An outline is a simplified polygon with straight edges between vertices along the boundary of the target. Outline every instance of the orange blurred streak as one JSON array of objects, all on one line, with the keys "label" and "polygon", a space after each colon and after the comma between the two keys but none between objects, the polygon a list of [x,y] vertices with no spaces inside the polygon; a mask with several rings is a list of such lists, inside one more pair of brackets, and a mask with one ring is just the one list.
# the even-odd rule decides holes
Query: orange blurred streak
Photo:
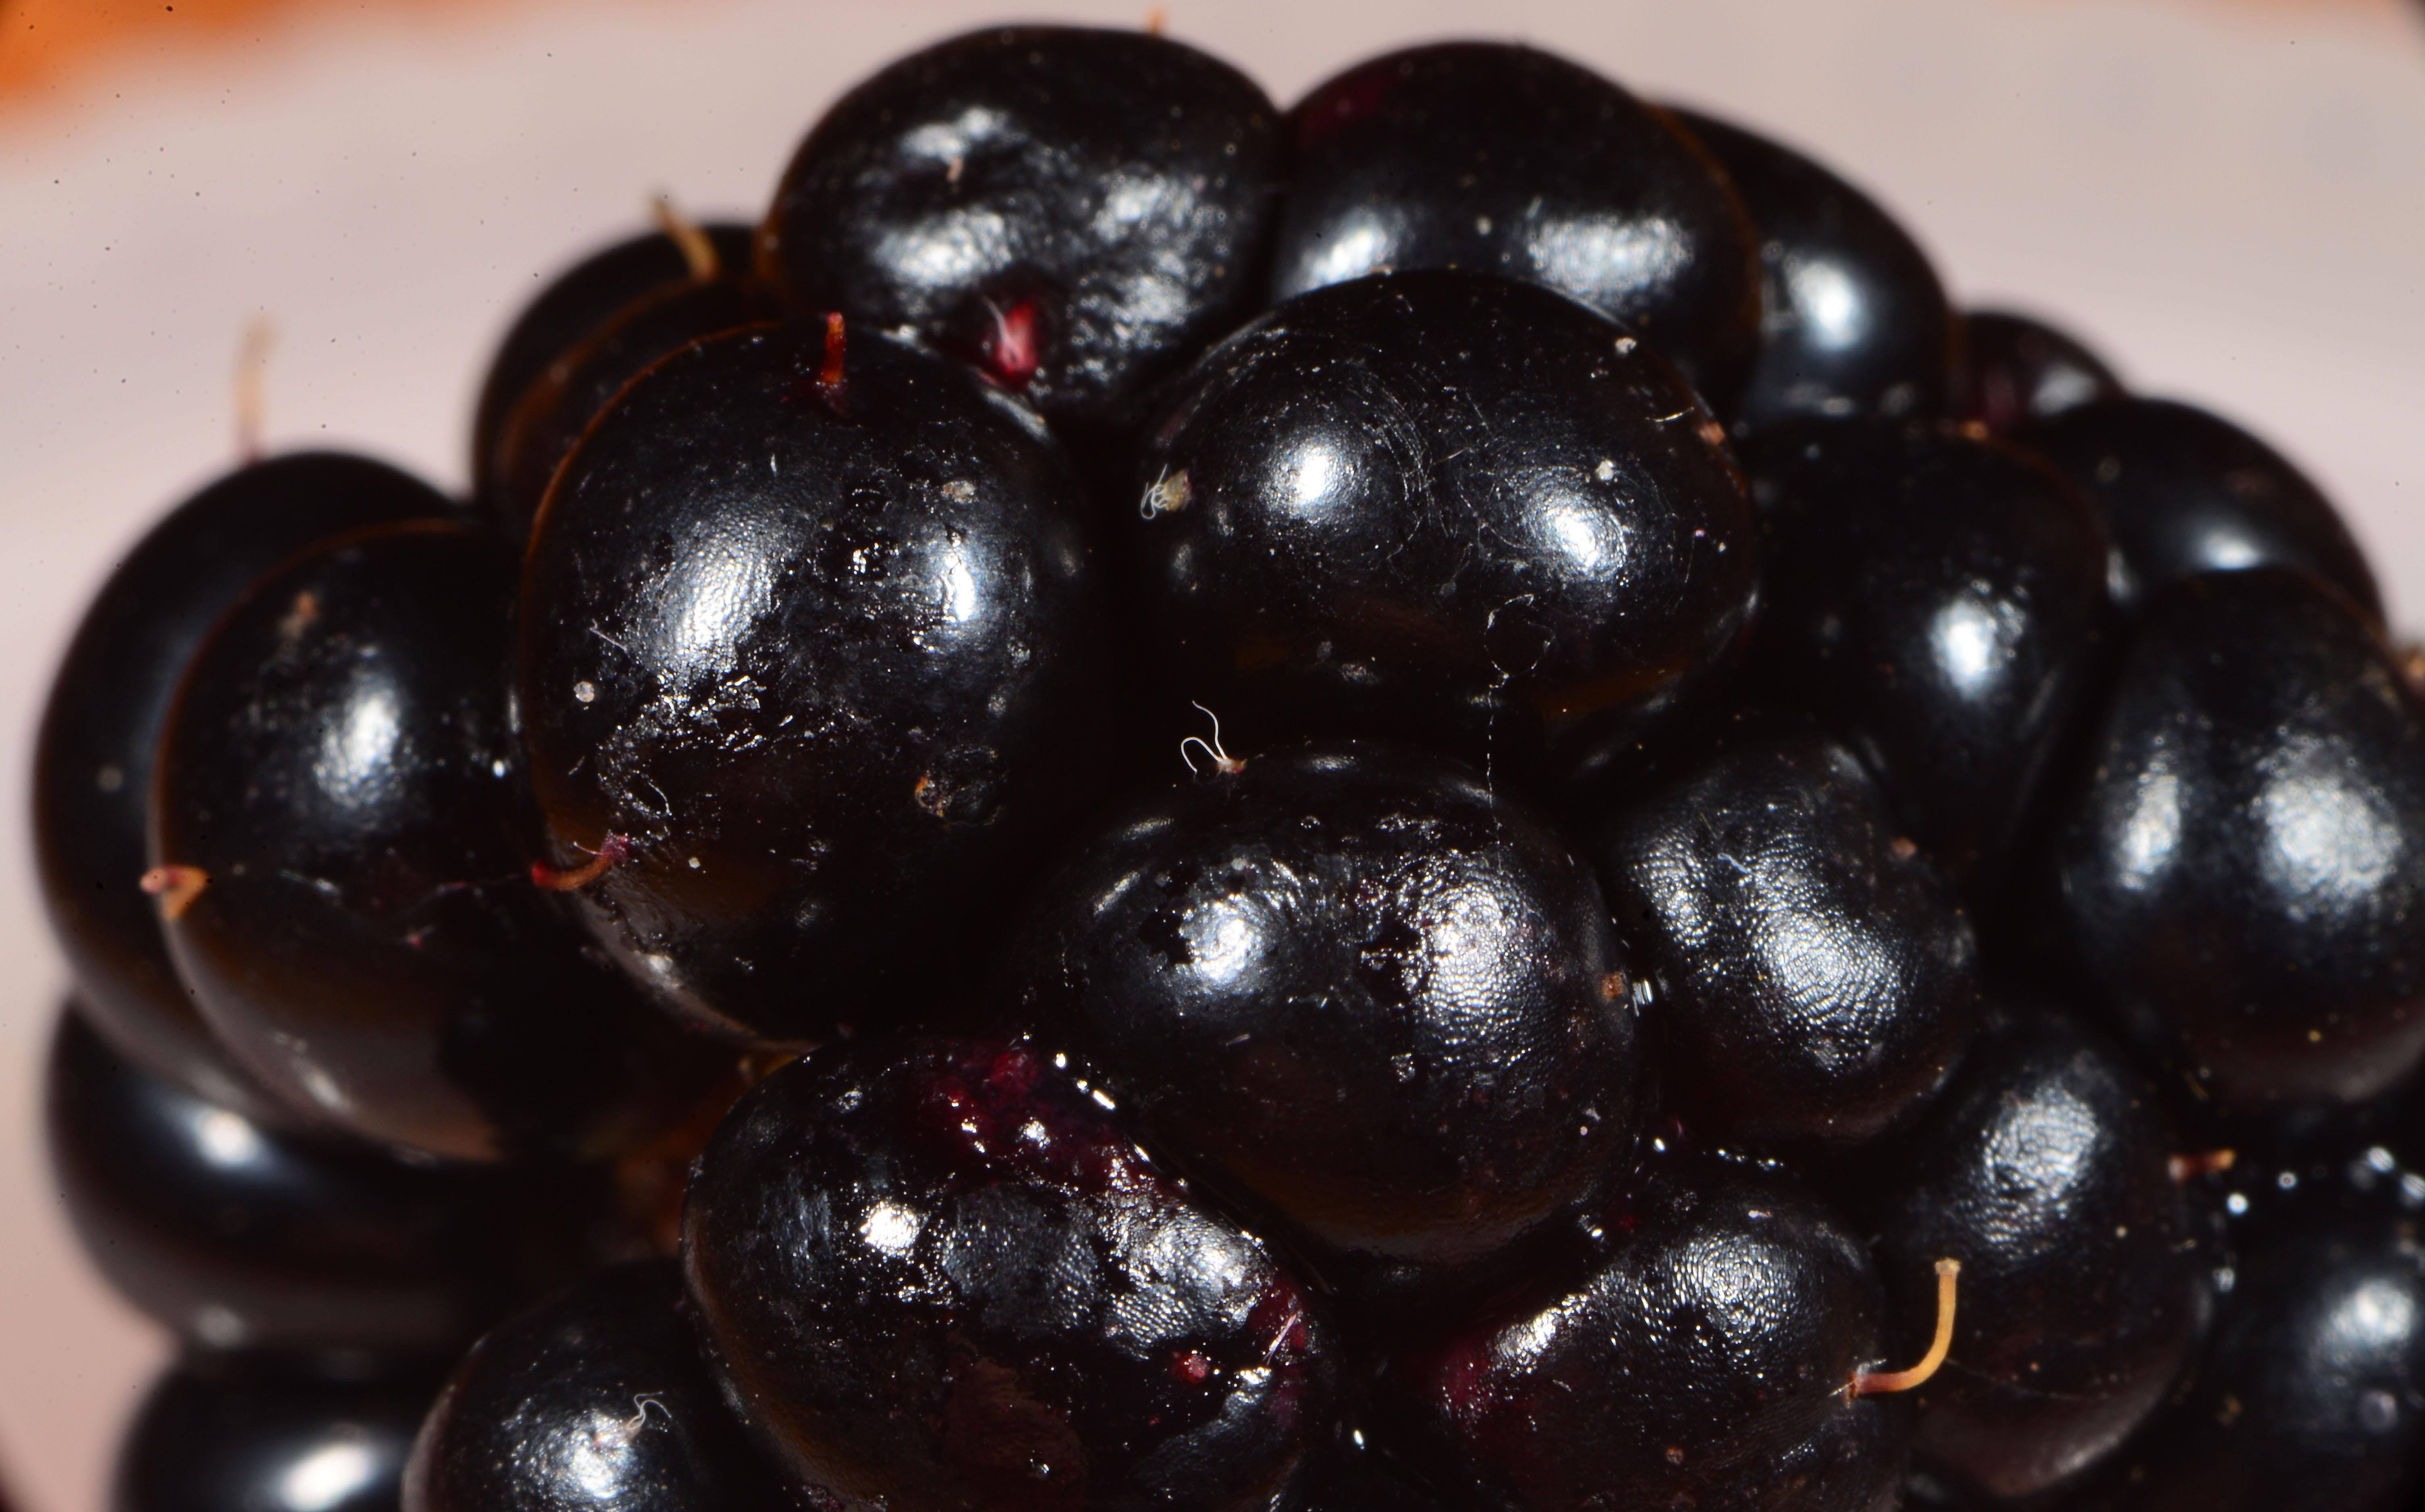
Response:
[{"label": "orange blurred streak", "polygon": [[0,0],[0,106],[13,105],[119,54],[138,52],[157,56],[257,40],[269,30],[313,10],[436,14],[501,8],[500,0]]},{"label": "orange blurred streak", "polygon": [[[234,40],[257,40],[276,25],[312,11],[435,15],[510,8],[516,0],[0,0],[0,107],[14,105],[115,54],[139,51],[154,55],[201,48]],[[2395,9],[2400,0],[2190,0],[2219,8],[2263,9]],[[1148,28],[1158,31],[1167,11],[1158,5],[1146,10]],[[2101,4],[2111,0],[2050,0],[2055,4]]]}]

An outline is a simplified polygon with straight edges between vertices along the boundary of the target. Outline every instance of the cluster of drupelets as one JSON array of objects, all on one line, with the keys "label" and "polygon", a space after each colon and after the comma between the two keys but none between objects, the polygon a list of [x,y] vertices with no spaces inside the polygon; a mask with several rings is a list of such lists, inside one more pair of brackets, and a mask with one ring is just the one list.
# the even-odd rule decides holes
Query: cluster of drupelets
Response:
[{"label": "cluster of drupelets", "polygon": [[128,554],[78,630],[42,725],[35,804],[43,886],[77,983],[50,1066],[49,1133],[69,1210],[102,1270],[185,1344],[126,1440],[118,1512],[811,1508],[936,1512],[1614,1512],[1633,1508],[2392,1509],[2425,1460],[2425,1128],[2408,1087],[2425,1049],[2425,707],[2342,523],[2290,464],[2220,418],[2126,391],[2085,349],[2028,319],[1953,310],[1922,252],[1871,200],[1793,151],[1522,47],[1434,44],[1352,68],[1284,113],[1231,68],[1162,36],[1038,27],[978,32],[892,63],[831,107],[753,228],[680,218],[563,273],[507,333],[481,393],[469,501],[346,454],[257,458],[182,504]]}]

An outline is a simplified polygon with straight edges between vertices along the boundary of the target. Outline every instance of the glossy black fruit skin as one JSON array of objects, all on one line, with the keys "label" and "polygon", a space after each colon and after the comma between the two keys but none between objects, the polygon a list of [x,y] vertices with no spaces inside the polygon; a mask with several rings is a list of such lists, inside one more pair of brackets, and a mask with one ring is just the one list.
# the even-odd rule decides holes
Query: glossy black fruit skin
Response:
[{"label": "glossy black fruit skin", "polygon": [[1868,1512],[1887,1504],[1902,1476],[1913,1421],[1907,1403],[1848,1393],[1852,1377],[1882,1355],[1880,1283],[1855,1235],[1814,1195],[1792,1179],[1701,1156],[1652,1155],[1645,1180],[1593,1224],[1605,1253],[1580,1282],[1542,1292],[1391,1366],[1400,1390],[1417,1393],[1422,1418],[1493,1501],[1522,1512],[1682,1506],[1787,1512]]},{"label": "glossy black fruit skin", "polygon": [[1962,331],[1928,257],[1904,230],[1873,200],[1821,165],[1788,147],[1736,125],[1687,109],[1669,113],[1721,163],[1758,228],[1763,316],[1752,375],[1733,415],[1737,427],[1750,431],[1792,414],[1930,416],[1945,411]]},{"label": "glossy black fruit skin", "polygon": [[1632,996],[1597,885],[1544,822],[1455,763],[1418,750],[1341,742],[1254,756],[1240,772],[1181,785],[1122,817],[1051,883],[1011,968],[1017,1011],[1074,1050],[1150,1134],[1200,1174],[1286,1216],[1345,1298],[1362,1306],[1411,1305],[1497,1257],[1594,1187],[1631,1150],[1640,1055]]},{"label": "glossy black fruit skin", "polygon": [[380,462],[339,453],[284,454],[245,467],[212,483],[151,529],[122,560],[90,606],[52,684],[35,751],[33,829],[39,876],[52,925],[97,1025],[120,1051],[197,1093],[262,1120],[296,1123],[299,1115],[262,1090],[218,1045],[178,981],[153,902],[137,885],[148,864],[146,835],[155,748],[179,676],[214,620],[256,579],[288,555],[347,530],[387,521],[455,515],[457,507],[428,485]]},{"label": "glossy black fruit skin", "polygon": [[661,363],[598,420],[560,477],[531,549],[523,586],[521,697],[533,776],[557,865],[576,867],[605,849],[619,858],[578,896],[590,930],[665,1003],[725,1031],[790,1041],[899,1022],[943,1006],[928,989],[981,970],[985,945],[1009,909],[998,891],[1054,825],[1088,771],[1092,575],[1072,474],[1034,415],[960,366],[875,334],[848,333],[845,380],[832,396],[821,388],[827,326],[809,322],[712,339]]},{"label": "glossy black fruit skin", "polygon": [[1669,1090],[1694,1128],[1717,1138],[1846,1147],[1871,1140],[1911,1115],[1941,1089],[1959,1062],[1976,1020],[1980,968],[1970,925],[1953,890],[1899,833],[1883,794],[1845,745],[1797,722],[1741,727],[1669,780],[1598,819],[1590,852],[1599,866],[1614,916],[1650,989],[1650,1017]]},{"label": "glossy black fruit skin", "polygon": [[2111,587],[2118,604],[2133,609],[2162,585],[2194,574],[2272,565],[2305,569],[2331,581],[2380,623],[2383,604],[2371,570],[2338,514],[2312,482],[2258,438],[2209,412],[2165,399],[2120,398],[2075,406],[2022,431],[2016,438],[2055,464],[2080,486],[2105,524],[2112,545]]},{"label": "glossy black fruit skin", "polygon": [[1548,740],[1577,741],[1722,658],[1748,622],[1757,584],[1749,507],[1721,429],[1669,366],[1622,328],[1547,289],[1477,275],[1432,271],[1386,275],[1318,289],[1271,311],[1202,359],[1148,450],[1132,545],[1172,697],[1199,699],[1230,720],[1244,750],[1290,733],[1398,736],[1447,746],[1478,760],[1522,756]]},{"label": "glossy black fruit skin", "polygon": [[506,1311],[565,1279],[586,1258],[593,1202],[604,1201],[589,1181],[559,1170],[401,1162],[362,1142],[271,1130],[150,1074],[116,1055],[75,1012],[62,1015],[46,1071],[45,1128],[53,1170],[72,1222],[97,1269],[135,1306],[188,1340],[217,1346],[449,1355]]},{"label": "glossy black fruit skin", "polygon": [[1446,42],[1371,59],[1320,85],[1291,110],[1291,189],[1280,218],[1272,289],[1275,300],[1387,269],[1453,267],[1543,283],[1623,322],[1671,361],[1721,415],[1728,414],[1752,367],[1761,313],[1757,233],[1742,201],[1709,152],[1661,112],[1588,70],[1547,53],[1503,43]]},{"label": "glossy black fruit skin", "polygon": [[201,868],[209,883],[166,924],[178,965],[220,1039],[275,1092],[361,1136],[448,1158],[477,1160],[542,1152],[587,1157],[632,1144],[682,1116],[730,1059],[707,1040],[684,1033],[602,959],[530,873],[528,841],[536,827],[512,707],[513,626],[520,555],[505,537],[460,524],[419,523],[358,532],[290,561],[260,581],[197,652],[162,733],[153,803],[154,863]]},{"label": "glossy black fruit skin", "polygon": [[1915,1352],[1927,1347],[1938,1258],[1959,1260],[1961,1297],[1949,1363],[1918,1390],[1919,1455],[1998,1498],[2020,1498],[2063,1483],[2113,1450],[2155,1409],[2178,1375],[2208,1321],[2209,1269],[2219,1258],[2206,1248],[2168,1162],[2177,1151],[2151,1083],[2115,1044],[2044,1003],[2005,1001],[1981,1033],[1960,1075],[1927,1119],[1866,1173],[1879,1265],[1896,1307],[1898,1346]]},{"label": "glossy black fruit skin", "polygon": [[2087,969],[2146,1049],[2178,1059],[2224,1107],[2242,1111],[2305,1101],[2353,1104],[2391,1089],[2425,1056],[2425,709],[2361,609],[2317,578],[2271,566],[2189,579],[2149,602],[2092,735],[2057,845],[2063,908]]},{"label": "glossy black fruit skin", "polygon": [[405,1476],[405,1512],[566,1512],[593,1508],[638,1512],[770,1512],[788,1502],[718,1395],[683,1302],[680,1268],[671,1259],[633,1263],[599,1271],[489,1333],[458,1366],[420,1429]]},{"label": "glossy black fruit skin", "polygon": [[931,343],[970,359],[1079,437],[1132,426],[1145,391],[1251,312],[1275,219],[1280,145],[1277,111],[1257,85],[1226,64],[1177,40],[1128,31],[1027,25],[972,32],[900,59],[852,89],[816,124],[788,167],[758,239],[759,269],[803,310],[837,310],[871,328],[910,327]]},{"label": "glossy black fruit skin", "polygon": [[739,278],[679,280],[649,291],[609,316],[591,335],[570,347],[530,381],[501,424],[481,493],[490,507],[502,513],[517,534],[527,535],[557,467],[578,441],[588,422],[627,383],[662,358],[699,339],[730,329],[772,321],[781,312],[771,294]]},{"label": "glossy black fruit skin", "polygon": [[[553,363],[591,338],[623,308],[650,292],[694,281],[695,270],[679,243],[660,230],[607,245],[555,275],[522,310],[500,341],[484,375],[473,420],[470,476],[482,481],[491,474],[496,445],[508,416],[529,388]],[[711,221],[700,226],[724,270],[740,273],[753,265],[754,227]]]},{"label": "glossy black fruit skin", "polygon": [[1771,696],[1807,710],[1848,741],[1876,774],[1915,842],[1975,899],[1994,890],[2048,760],[2080,718],[2111,650],[2105,536],[2079,494],[2047,465],[2014,448],[1919,422],[1803,420],[1774,427],[1744,449],[1761,521],[1766,602],[1754,653]]},{"label": "glossy black fruit skin", "polygon": [[2010,438],[2032,424],[2081,405],[2126,397],[2127,389],[2101,358],[2069,334],[2031,317],[1990,310],[1972,310],[1962,316],[1959,345],[1962,355],[1954,397],[1954,414],[1960,421],[1980,423],[1997,436]]},{"label": "glossy black fruit skin", "polygon": [[2182,1401],[2169,1406],[2063,1506],[2063,1512],[2396,1512],[2410,1507],[2425,1479],[2425,1248],[2418,1245],[2417,1202],[2386,1193],[2354,1203],[2337,1194],[2318,1202],[2304,1195],[2239,1246],[2209,1344]]},{"label": "glossy black fruit skin", "polygon": [[773,1074],[738,1106],[702,1158],[690,1191],[683,1251],[690,1292],[731,1399],[819,1506],[1022,1511],[1155,1507],[1239,1511],[1267,1506],[1309,1447],[1328,1439],[1335,1349],[1316,1300],[1246,1233],[1197,1202],[1040,1051],[1023,1042],[925,1042],[823,1050]]},{"label": "glossy black fruit skin", "polygon": [[120,1443],[110,1493],[109,1512],[398,1512],[403,1468],[416,1429],[438,1386],[439,1371],[383,1365],[365,1377],[329,1377],[272,1357],[192,1353],[157,1377]]}]

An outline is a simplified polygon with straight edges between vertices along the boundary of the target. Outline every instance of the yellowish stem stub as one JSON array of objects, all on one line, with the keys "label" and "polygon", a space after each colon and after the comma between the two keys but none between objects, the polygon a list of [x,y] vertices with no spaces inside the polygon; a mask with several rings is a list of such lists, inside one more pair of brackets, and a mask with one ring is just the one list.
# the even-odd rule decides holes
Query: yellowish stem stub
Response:
[{"label": "yellowish stem stub", "polygon": [[1850,1388],[1854,1396],[1904,1392],[1924,1384],[1937,1372],[1949,1355],[1953,1334],[1960,1262],[1950,1257],[1937,1260],[1935,1268],[1938,1280],[1936,1326],[1931,1346],[1920,1361],[1906,1370],[1891,1372],[1860,1371],[1855,1376]]},{"label": "yellowish stem stub", "polygon": [[680,212],[667,195],[658,194],[651,200],[652,213],[660,230],[680,248],[694,280],[704,282],[717,278],[721,272],[720,259],[713,241],[699,226]]},{"label": "yellowish stem stub", "polygon": [[244,326],[233,378],[234,418],[239,459],[246,466],[258,461],[264,455],[265,419],[265,374],[276,329],[266,314],[256,314]]}]

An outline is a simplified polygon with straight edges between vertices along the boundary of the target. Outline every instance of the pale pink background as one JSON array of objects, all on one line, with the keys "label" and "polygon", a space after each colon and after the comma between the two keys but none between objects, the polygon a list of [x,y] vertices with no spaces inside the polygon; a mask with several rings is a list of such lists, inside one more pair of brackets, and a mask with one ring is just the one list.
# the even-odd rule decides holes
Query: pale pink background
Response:
[{"label": "pale pink background", "polygon": [[[58,87],[40,109],[0,112],[0,959],[17,963],[0,988],[0,1469],[29,1512],[88,1512],[100,1504],[111,1442],[164,1345],[102,1290],[72,1252],[36,1142],[36,1067],[62,978],[28,884],[22,801],[32,717],[79,603],[145,519],[231,458],[229,373],[244,322],[266,310],[280,333],[266,385],[272,444],[366,446],[458,486],[468,402],[489,342],[516,303],[568,257],[634,224],[647,193],[666,189],[700,213],[754,212],[805,123],[845,83],[917,42],[1011,14],[1137,24],[1144,5],[912,0],[876,7],[719,0],[682,5],[538,3],[444,21],[322,20],[196,56],[136,55]],[[2142,386],[2207,401],[2255,424],[2326,483],[2376,556],[2398,620],[2425,623],[2425,472],[2415,462],[2425,402],[2425,24],[2389,0],[2315,5],[1989,0],[1178,0],[1171,30],[1247,67],[1283,102],[1337,67],[1389,45],[1457,32],[1522,39],[1571,53],[1642,90],[1730,112],[1822,153],[1906,216],[1964,298],[2025,302],[2075,324]]]}]

